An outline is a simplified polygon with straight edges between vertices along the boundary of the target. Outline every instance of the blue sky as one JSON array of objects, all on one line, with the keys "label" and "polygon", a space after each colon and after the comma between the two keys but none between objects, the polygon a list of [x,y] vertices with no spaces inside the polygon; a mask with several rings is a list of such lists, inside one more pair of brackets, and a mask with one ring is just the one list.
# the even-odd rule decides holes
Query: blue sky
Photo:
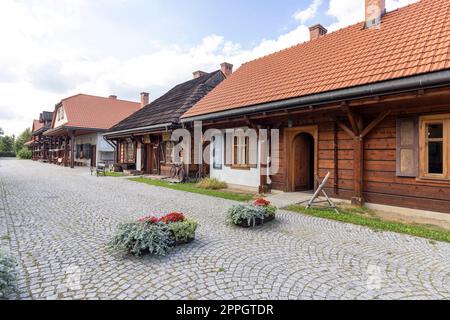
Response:
[{"label": "blue sky", "polygon": [[[237,69],[242,63],[308,40],[309,36],[308,27],[317,23],[323,24],[331,32],[364,19],[364,0],[180,0],[1,0],[0,5],[0,42],[7,45],[0,50],[0,125],[7,134],[19,134],[44,110],[52,111],[55,104],[65,97],[79,93],[93,94],[103,96],[115,94],[124,99],[138,100],[140,91],[149,91],[151,99],[155,99],[176,84],[189,80],[195,70],[213,71],[218,69],[221,62],[231,62]],[[414,0],[387,0],[387,9],[391,10],[418,1]]]}]

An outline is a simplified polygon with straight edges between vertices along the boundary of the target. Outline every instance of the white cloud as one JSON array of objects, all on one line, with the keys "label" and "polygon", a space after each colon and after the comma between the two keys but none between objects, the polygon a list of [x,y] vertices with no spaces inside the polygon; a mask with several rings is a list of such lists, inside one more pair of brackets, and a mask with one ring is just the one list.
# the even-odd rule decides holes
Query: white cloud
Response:
[{"label": "white cloud", "polygon": [[[329,7],[326,14],[336,19],[336,22],[327,27],[328,31],[333,31],[364,20],[364,0],[348,0],[344,1],[340,0],[330,0]],[[391,11],[400,7],[420,1],[418,0],[387,0],[386,5],[387,11]]]},{"label": "white cloud", "polygon": [[304,24],[315,17],[319,8],[322,4],[324,0],[313,0],[313,1],[308,8],[300,11],[298,11],[294,14],[294,18],[300,22],[300,23]]},{"label": "white cloud", "polygon": [[[313,0],[306,13],[297,13],[298,26],[275,39],[264,39],[252,48],[244,49],[241,44],[228,41],[223,36],[211,34],[205,37],[196,45],[189,47],[177,45],[159,45],[126,57],[115,56],[113,52],[105,54],[83,46],[81,30],[87,14],[95,14],[91,7],[93,2],[85,0],[1,0],[0,5],[0,43],[9,43],[0,50],[0,125],[8,134],[19,133],[31,124],[32,119],[37,117],[44,110],[51,111],[56,103],[65,97],[80,92],[105,96],[116,93],[120,98],[138,99],[138,93],[144,90],[150,91],[152,100],[174,85],[189,79],[193,71],[198,70],[212,71],[218,69],[220,63],[225,61],[233,63],[237,69],[242,63],[291,46],[309,39],[309,31],[305,21],[314,18],[322,1]],[[360,21],[363,14],[361,6],[362,0],[352,0],[342,1],[330,0],[328,14],[336,19],[335,28]],[[390,0],[387,8],[403,5],[412,1],[398,0]],[[111,42],[121,38],[122,34],[111,34]],[[97,21],[101,25],[114,23],[114,21]],[[97,28],[94,24],[88,28]]]}]

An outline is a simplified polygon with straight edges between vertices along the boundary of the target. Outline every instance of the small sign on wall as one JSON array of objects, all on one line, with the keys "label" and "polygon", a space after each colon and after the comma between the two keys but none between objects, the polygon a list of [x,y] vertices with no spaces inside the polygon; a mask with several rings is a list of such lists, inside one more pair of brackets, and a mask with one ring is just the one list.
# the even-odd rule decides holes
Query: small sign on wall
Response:
[{"label": "small sign on wall", "polygon": [[167,142],[172,140],[172,133],[170,132],[166,132],[162,133],[162,138],[164,142]]},{"label": "small sign on wall", "polygon": [[150,144],[151,142],[151,140],[150,135],[145,135],[144,137],[143,135],[143,140],[142,140],[144,144]]}]

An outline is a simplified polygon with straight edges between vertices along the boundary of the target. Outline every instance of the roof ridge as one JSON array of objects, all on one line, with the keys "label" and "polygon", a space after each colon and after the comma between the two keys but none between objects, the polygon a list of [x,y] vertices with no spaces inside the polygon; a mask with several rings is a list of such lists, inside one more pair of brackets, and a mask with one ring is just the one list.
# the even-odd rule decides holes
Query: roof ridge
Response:
[{"label": "roof ridge", "polygon": [[[63,102],[64,102],[70,99],[72,99],[76,97],[82,96],[96,98],[108,100],[110,99],[109,97],[105,97],[97,95],[81,93],[79,93],[65,98],[60,101]],[[111,101],[118,101],[132,103],[140,104],[140,102],[136,101],[121,99],[111,99]]]}]

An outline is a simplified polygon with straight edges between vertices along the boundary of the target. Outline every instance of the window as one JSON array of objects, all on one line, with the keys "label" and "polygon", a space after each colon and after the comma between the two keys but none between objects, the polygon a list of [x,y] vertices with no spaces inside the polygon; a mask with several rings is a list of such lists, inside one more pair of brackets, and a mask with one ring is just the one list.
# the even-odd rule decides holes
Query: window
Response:
[{"label": "window", "polygon": [[250,163],[249,158],[249,142],[250,138],[247,136],[234,136],[233,140],[232,157],[232,162],[234,167],[249,167]]},{"label": "window", "polygon": [[134,142],[131,142],[129,141],[121,143],[121,163],[134,163],[135,161],[135,147]]},{"label": "window", "polygon": [[420,141],[421,159],[421,175],[425,177],[446,179],[450,179],[450,170],[448,164],[448,160],[450,157],[450,143],[449,139],[450,135],[450,115],[436,115],[421,118],[421,137]]},{"label": "window", "polygon": [[166,164],[172,164],[174,160],[174,142],[170,141],[169,141],[165,143],[165,160]]}]

